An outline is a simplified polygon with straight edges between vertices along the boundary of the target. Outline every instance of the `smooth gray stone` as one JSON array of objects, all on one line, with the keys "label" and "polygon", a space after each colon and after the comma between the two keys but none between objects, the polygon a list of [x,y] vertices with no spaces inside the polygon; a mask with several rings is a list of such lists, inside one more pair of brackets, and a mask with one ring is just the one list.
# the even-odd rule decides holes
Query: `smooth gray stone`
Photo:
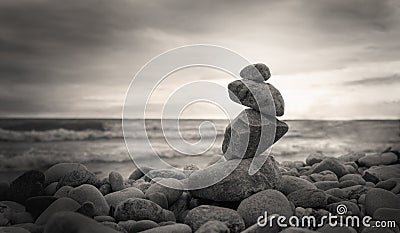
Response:
[{"label": "smooth gray stone", "polygon": [[[288,129],[288,125],[286,123],[282,122],[275,118],[271,119],[261,115],[260,113],[252,109],[246,109],[241,112],[227,127],[225,131],[222,147],[223,152],[226,159],[245,158],[252,158],[262,153],[287,133]],[[275,136],[273,133],[275,130]]]},{"label": "smooth gray stone", "polygon": [[311,173],[318,173],[324,171],[331,171],[336,174],[337,177],[340,178],[345,175],[346,175],[347,171],[343,164],[338,160],[334,158],[327,158],[325,159],[313,167]]},{"label": "smooth gray stone", "polygon": [[287,197],[296,207],[311,208],[325,208],[327,204],[327,196],[324,191],[317,189],[303,189],[290,193]]},{"label": "smooth gray stone", "polygon": [[307,189],[317,189],[317,187],[312,183],[307,180],[297,177],[285,175],[283,175],[282,178],[282,182],[280,186],[278,188],[279,191],[286,195],[287,195],[295,191],[306,188]]},{"label": "smooth gray stone", "polygon": [[[201,186],[205,183],[209,184],[215,182],[215,184],[207,187],[189,191],[194,197],[216,201],[227,201],[229,202],[240,201],[256,193],[266,189],[276,189],[280,184],[282,179],[275,159],[270,155],[260,170],[253,175],[249,175],[249,169],[252,159],[234,160],[230,160],[223,162],[217,163],[205,169],[193,173],[189,178],[188,188]],[[221,177],[221,174],[226,176],[226,171],[229,171],[233,169],[233,171],[223,179],[217,182],[216,177]]]},{"label": "smooth gray stone", "polygon": [[270,69],[264,64],[262,63],[257,63],[255,64],[249,65],[245,67],[241,70],[240,75],[242,78],[252,80],[261,82],[266,81],[271,77]]},{"label": "smooth gray stone", "polygon": [[[370,168],[365,171],[364,175],[365,176],[365,174],[370,174],[375,177],[379,179],[376,183],[380,180],[383,181],[383,180],[387,180],[393,178],[400,178],[400,164],[393,164],[395,165],[378,166],[374,167],[376,166]],[[362,178],[366,179],[366,177],[364,177]],[[370,181],[373,182],[373,180]]]},{"label": "smooth gray stone", "polygon": [[366,212],[369,216],[373,216],[374,212],[379,209],[382,208],[387,208],[400,209],[400,197],[396,195],[389,191],[383,189],[377,188],[373,188],[366,193],[366,198],[365,202]]},{"label": "smooth gray stone", "polygon": [[267,83],[262,83],[249,80],[237,80],[228,84],[229,96],[231,100],[235,102],[251,108],[256,110],[266,115],[275,116],[280,116],[284,115],[285,105],[284,100],[281,94],[278,89],[271,84]]},{"label": "smooth gray stone", "polygon": [[49,168],[44,172],[45,178],[45,184],[47,185],[54,182],[57,182],[65,175],[73,170],[77,170],[88,171],[87,167],[79,163],[58,163]]},{"label": "smooth gray stone", "polygon": [[279,215],[288,218],[293,215],[293,212],[291,204],[285,195],[280,192],[272,189],[268,189],[257,193],[243,200],[240,204],[237,210],[244,220],[246,227],[249,227],[257,222],[257,220],[260,216],[264,216],[266,210],[268,215],[278,214]]},{"label": "smooth gray stone", "polygon": [[116,208],[118,205],[120,203],[124,201],[129,198],[144,198],[145,196],[142,191],[134,187],[130,187],[130,188],[123,189],[123,190],[107,194],[104,197],[110,207]]},{"label": "smooth gray stone", "polygon": [[109,174],[109,181],[111,186],[111,190],[114,192],[122,190],[126,187],[124,187],[124,182],[123,178],[121,174],[115,171],[111,171]]},{"label": "smooth gray stone", "polygon": [[54,215],[59,212],[70,211],[74,211],[78,210],[81,206],[79,203],[74,200],[70,198],[62,197],[55,201],[45,210],[41,213],[41,214],[36,220],[35,224],[38,225],[45,225],[49,220]]},{"label": "smooth gray stone", "polygon": [[120,203],[116,208],[114,216],[117,221],[136,220],[136,221],[143,220],[151,220],[156,222],[160,222],[164,221],[166,217],[165,213],[161,207],[155,203],[149,200],[137,198],[130,198]]},{"label": "smooth gray stone", "polygon": [[93,203],[95,205],[96,209],[96,215],[108,215],[110,210],[110,208],[106,200],[102,194],[97,188],[92,185],[88,184],[84,184],[82,185],[77,187],[73,189],[68,193],[68,197],[76,201],[82,205],[84,203],[88,201]]}]

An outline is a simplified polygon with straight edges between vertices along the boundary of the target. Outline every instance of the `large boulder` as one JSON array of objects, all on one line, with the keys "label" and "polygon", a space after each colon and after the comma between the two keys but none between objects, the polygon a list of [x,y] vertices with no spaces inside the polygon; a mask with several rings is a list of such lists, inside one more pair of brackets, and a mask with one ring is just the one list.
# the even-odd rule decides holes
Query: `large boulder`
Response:
[{"label": "large boulder", "polygon": [[[288,125],[286,123],[282,122],[275,118],[263,116],[257,111],[252,109],[244,109],[226,128],[222,148],[224,155],[227,159],[244,158],[251,158],[262,153],[287,133],[288,129]],[[273,134],[274,130],[276,134]]]},{"label": "large boulder", "polygon": [[257,193],[243,200],[240,204],[237,210],[244,220],[246,227],[249,227],[254,224],[257,223],[257,219],[261,216],[265,216],[266,211],[268,215],[277,214],[288,218],[293,215],[292,207],[288,199],[281,192],[272,189],[268,189]]},{"label": "large boulder", "polygon": [[[191,194],[195,197],[217,201],[230,201],[228,202],[240,201],[260,191],[268,189],[275,189],[281,183],[281,176],[275,159],[270,155],[261,169],[253,175],[249,175],[249,168],[252,161],[251,159],[245,159],[241,160],[236,168],[235,167],[239,160],[230,160],[223,162],[217,163],[203,170],[194,172],[189,178],[188,187],[198,187],[197,185],[207,182],[214,183],[214,185],[195,190],[191,190]],[[223,179],[217,182],[216,178],[226,174],[226,171],[230,171],[234,170]]]},{"label": "large boulder", "polygon": [[49,168],[44,172],[45,178],[45,184],[47,185],[54,182],[58,182],[63,176],[70,172],[74,170],[78,170],[87,171],[88,169],[83,165],[79,163],[58,163]]},{"label": "large boulder", "polygon": [[230,230],[231,233],[235,233],[240,232],[245,229],[245,225],[243,220],[241,216],[234,210],[226,208],[208,205],[202,205],[189,211],[185,219],[185,224],[189,225],[194,231],[198,230],[202,225],[209,221],[213,220],[217,220],[225,223]]},{"label": "large boulder", "polygon": [[18,177],[13,181],[11,183],[8,191],[8,195],[9,199],[24,204],[25,200],[31,197],[42,195],[44,187],[45,177],[43,173],[39,171],[32,170],[25,173]]},{"label": "large boulder", "polygon": [[365,204],[366,211],[367,215],[372,216],[377,209],[383,208],[387,208],[400,209],[400,197],[396,195],[389,191],[383,189],[377,188],[373,188],[366,193]]},{"label": "large boulder", "polygon": [[[284,113],[284,101],[282,96],[280,92],[272,85],[268,83],[263,83],[257,82],[250,80],[237,80],[228,84],[229,94],[231,100],[238,103],[256,110],[264,114],[274,116],[282,116]],[[275,112],[271,111],[274,109],[270,106],[275,106]]]},{"label": "large boulder", "polygon": [[84,184],[71,190],[68,194],[69,197],[74,200],[81,204],[81,205],[86,202],[91,202],[95,205],[96,209],[95,214],[98,215],[108,215],[110,207],[101,193],[97,188],[92,185],[86,184]]},{"label": "large boulder", "polygon": [[65,174],[59,181],[57,185],[57,189],[58,189],[64,186],[68,186],[77,187],[83,184],[87,184],[94,185],[94,186],[98,185],[99,181],[95,174],[94,174],[88,170],[80,168],[79,169],[73,170]]}]

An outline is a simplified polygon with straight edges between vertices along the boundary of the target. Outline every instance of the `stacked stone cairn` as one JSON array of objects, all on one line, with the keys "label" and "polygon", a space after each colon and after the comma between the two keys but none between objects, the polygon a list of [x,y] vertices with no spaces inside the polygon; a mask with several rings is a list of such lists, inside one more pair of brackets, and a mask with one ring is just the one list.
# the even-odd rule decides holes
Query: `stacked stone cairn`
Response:
[{"label": "stacked stone cairn", "polygon": [[[19,233],[198,233],[258,233],[262,232],[273,233],[303,233],[314,232],[347,233],[400,232],[400,154],[398,150],[389,148],[381,152],[373,153],[355,152],[333,157],[326,156],[322,153],[310,154],[305,161],[285,161],[278,164],[272,156],[268,156],[263,166],[254,174],[250,175],[249,168],[253,160],[259,155],[255,147],[265,142],[259,140],[257,132],[260,127],[259,114],[265,114],[264,107],[274,104],[277,116],[283,115],[284,107],[282,96],[272,85],[264,83],[270,76],[269,70],[263,63],[244,68],[241,74],[243,80],[232,82],[229,86],[235,101],[251,108],[245,110],[227,127],[223,149],[226,160],[222,160],[202,170],[193,165],[186,165],[183,171],[142,167],[133,171],[129,177],[125,179],[118,171],[113,171],[108,174],[94,173],[81,163],[59,163],[44,171],[32,170],[24,173],[10,182],[0,182],[0,232]],[[326,220],[323,226],[319,225],[324,216],[337,215],[340,206],[348,209],[340,216],[372,216],[371,225],[376,221],[388,220],[396,222],[396,227],[378,229],[371,227],[331,227]],[[318,224],[307,228],[289,227],[280,227],[276,224],[277,215],[287,217],[314,217]],[[209,180],[227,170],[233,170],[228,176],[210,186],[188,191],[184,188],[203,180]],[[248,90],[249,86],[253,94],[268,87],[274,100],[256,106]],[[272,142],[278,140],[287,132],[287,125],[270,116],[269,120],[277,124],[265,124],[276,126],[276,134]],[[240,145],[235,145],[230,149],[230,141],[243,142],[237,139],[247,133],[251,140],[242,145],[245,149],[240,150]],[[256,221],[264,215],[266,210],[268,215],[265,227],[259,226]],[[263,80],[253,78],[258,77],[261,72]],[[271,143],[267,143],[262,149],[269,147]],[[242,130],[242,126],[250,130]],[[238,155],[238,151],[244,154]]]},{"label": "stacked stone cairn", "polygon": [[[220,162],[201,171],[194,173],[189,179],[189,184],[192,182],[200,182],[203,180],[210,180],[209,177],[214,175],[221,171],[227,171],[238,164],[236,168],[222,180],[211,186],[197,190],[191,191],[192,196],[198,198],[211,201],[211,203],[227,207],[234,208],[243,220],[240,224],[238,222],[236,228],[230,227],[231,232],[239,232],[256,223],[256,219],[252,208],[260,205],[251,201],[244,201],[248,198],[265,190],[269,190],[273,194],[266,193],[278,202],[284,211],[281,213],[287,216],[291,214],[291,204],[286,200],[284,195],[276,191],[281,180],[281,175],[277,163],[272,156],[268,156],[265,162],[259,170],[253,175],[249,175],[249,169],[254,157],[258,156],[286,134],[288,130],[288,125],[275,117],[284,115],[284,101],[279,91],[272,85],[266,82],[271,76],[269,68],[264,64],[259,63],[245,67],[239,74],[244,79],[233,81],[228,85],[229,95],[232,100],[249,108],[242,111],[226,128],[222,146],[222,150],[227,161]],[[267,141],[263,141],[262,135],[267,129]],[[271,202],[274,200],[265,200]],[[206,208],[215,208],[209,206]]]},{"label": "stacked stone cairn", "polygon": [[[284,100],[279,90],[269,83],[265,83],[271,76],[269,68],[264,64],[259,64],[250,65],[244,68],[239,74],[243,79],[232,82],[228,85],[229,95],[232,100],[250,108],[243,111],[227,126],[222,147],[223,152],[226,159],[249,158],[253,158],[263,152],[287,133],[288,129],[287,124],[275,118],[275,116],[282,116],[284,113]],[[267,136],[263,142],[261,137],[263,133]],[[269,143],[267,139],[274,137]],[[275,130],[270,128],[275,126]]]}]

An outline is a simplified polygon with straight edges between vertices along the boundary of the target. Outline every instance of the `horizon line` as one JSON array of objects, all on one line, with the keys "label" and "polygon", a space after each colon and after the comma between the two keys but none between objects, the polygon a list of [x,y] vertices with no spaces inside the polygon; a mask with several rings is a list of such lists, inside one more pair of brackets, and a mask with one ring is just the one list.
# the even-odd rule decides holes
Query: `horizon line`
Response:
[{"label": "horizon line", "polygon": [[[123,118],[100,118],[80,117],[67,117],[63,118],[57,117],[0,117],[0,120],[119,120],[123,121]],[[398,118],[352,118],[354,119],[348,118],[334,118],[330,119],[324,118],[320,119],[316,118],[298,118],[278,119],[285,121],[382,121],[386,120],[395,121],[400,121],[400,117]],[[225,118],[180,118],[180,120],[230,120]],[[169,120],[176,120],[176,118],[147,118],[144,120],[162,120],[160,119]],[[128,120],[143,120],[143,118],[129,118]]]}]

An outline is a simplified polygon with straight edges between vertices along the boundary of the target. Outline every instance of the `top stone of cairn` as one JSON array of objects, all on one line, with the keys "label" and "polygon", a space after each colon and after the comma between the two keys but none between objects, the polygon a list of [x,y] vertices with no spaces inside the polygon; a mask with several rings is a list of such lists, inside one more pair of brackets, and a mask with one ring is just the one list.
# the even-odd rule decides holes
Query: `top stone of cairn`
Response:
[{"label": "top stone of cairn", "polygon": [[240,73],[240,76],[245,79],[262,82],[265,81],[267,81],[271,76],[270,70],[269,69],[265,64],[261,63],[259,63],[255,64],[249,65],[242,69]]}]

